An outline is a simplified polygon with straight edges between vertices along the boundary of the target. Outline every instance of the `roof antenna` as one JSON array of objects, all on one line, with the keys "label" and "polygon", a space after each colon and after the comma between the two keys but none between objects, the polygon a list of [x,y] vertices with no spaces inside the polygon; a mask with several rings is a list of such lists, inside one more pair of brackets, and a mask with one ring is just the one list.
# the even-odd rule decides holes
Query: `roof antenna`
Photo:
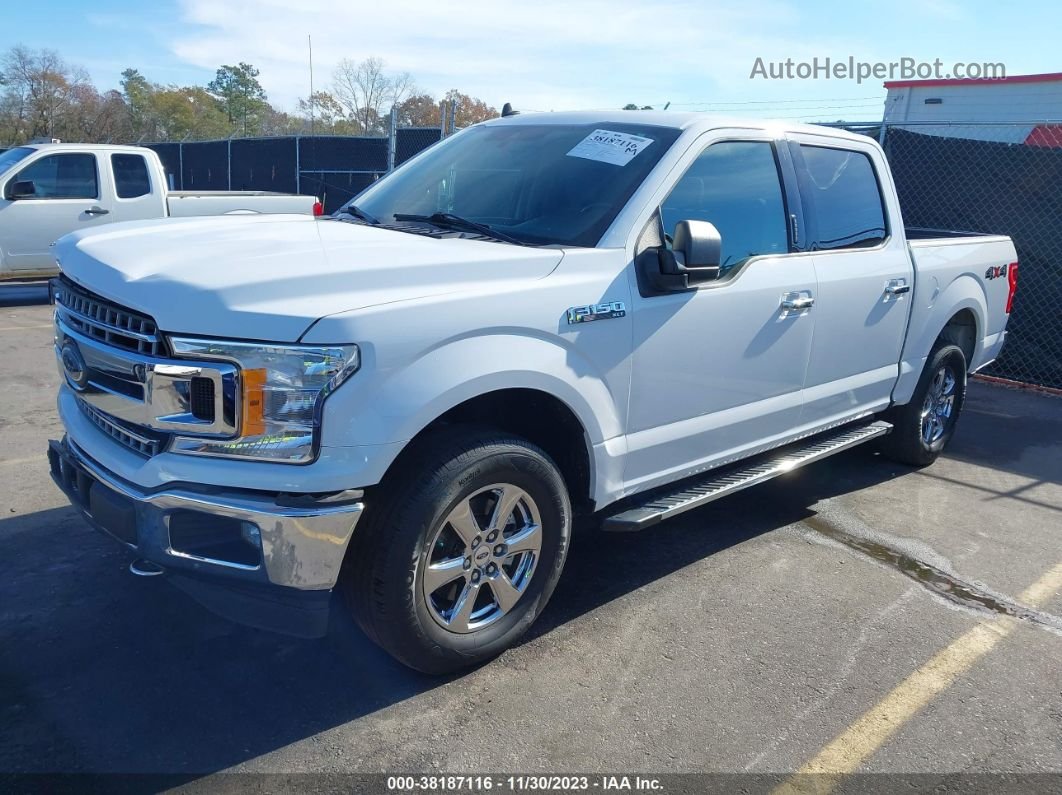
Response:
[{"label": "roof antenna", "polygon": [[506,102],[503,106],[501,114],[502,118],[511,116],[518,115],[519,111],[514,110],[510,102]]}]

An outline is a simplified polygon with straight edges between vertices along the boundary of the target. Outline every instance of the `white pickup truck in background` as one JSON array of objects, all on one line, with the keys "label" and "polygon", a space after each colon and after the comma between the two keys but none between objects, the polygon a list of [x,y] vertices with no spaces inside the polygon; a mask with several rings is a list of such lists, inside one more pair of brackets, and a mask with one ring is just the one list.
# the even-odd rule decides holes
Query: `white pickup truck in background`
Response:
[{"label": "white pickup truck in background", "polygon": [[57,271],[52,245],[60,236],[117,222],[178,217],[257,213],[321,214],[321,207],[314,197],[254,191],[204,192],[169,192],[164,170],[155,151],[135,146],[48,143],[20,146],[0,153],[0,280],[24,280],[56,275]]},{"label": "white pickup truck in background", "polygon": [[837,130],[694,114],[621,112],[521,114],[476,125],[425,151],[364,191],[331,219],[206,219],[120,225],[109,231],[67,236],[55,247],[63,272],[55,284],[56,355],[63,378],[57,405],[67,435],[48,447],[52,477],[89,520],[128,546],[136,575],[162,575],[223,616],[304,636],[325,631],[332,589],[341,589],[354,616],[370,637],[411,667],[438,673],[477,663],[511,646],[543,610],[563,569],[575,515],[596,515],[605,531],[635,531],[858,444],[877,439],[890,457],[914,466],[931,464],[954,433],[969,373],[994,360],[1003,345],[1018,269],[1013,243],[1003,236],[905,231],[888,163],[874,139]]}]

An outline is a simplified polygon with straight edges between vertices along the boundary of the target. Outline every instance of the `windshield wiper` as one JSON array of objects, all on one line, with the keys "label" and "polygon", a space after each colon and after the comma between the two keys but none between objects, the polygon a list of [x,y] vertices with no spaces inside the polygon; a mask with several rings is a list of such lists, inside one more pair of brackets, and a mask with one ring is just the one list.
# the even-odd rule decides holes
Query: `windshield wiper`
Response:
[{"label": "windshield wiper", "polygon": [[488,225],[460,217],[451,213],[437,212],[429,215],[395,213],[394,220],[401,222],[426,222],[440,228],[474,233],[503,242],[524,246],[529,245],[525,242],[497,230]]},{"label": "windshield wiper", "polygon": [[340,208],[337,214],[346,214],[358,219],[362,220],[372,225],[379,225],[379,220],[355,205],[351,204]]}]

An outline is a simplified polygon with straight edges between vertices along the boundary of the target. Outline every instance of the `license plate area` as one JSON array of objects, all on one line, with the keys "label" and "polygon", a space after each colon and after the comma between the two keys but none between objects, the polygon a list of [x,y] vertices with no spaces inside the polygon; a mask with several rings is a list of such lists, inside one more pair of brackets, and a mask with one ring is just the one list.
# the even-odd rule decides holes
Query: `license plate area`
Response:
[{"label": "license plate area", "polygon": [[138,544],[136,510],[134,501],[100,483],[56,442],[50,442],[48,452],[49,464],[53,478],[75,507],[79,508],[94,526],[124,543],[134,547]]}]

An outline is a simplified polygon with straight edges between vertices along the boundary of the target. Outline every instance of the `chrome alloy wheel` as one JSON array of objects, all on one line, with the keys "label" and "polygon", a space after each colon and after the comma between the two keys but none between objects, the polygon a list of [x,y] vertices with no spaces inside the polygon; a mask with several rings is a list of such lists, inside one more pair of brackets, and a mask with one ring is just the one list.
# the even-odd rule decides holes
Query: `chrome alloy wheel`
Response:
[{"label": "chrome alloy wheel", "polygon": [[535,571],[542,547],[541,519],[537,506],[529,494],[515,485],[502,483],[488,486],[462,499],[435,531],[427,548],[427,559],[421,579],[422,596],[434,620],[448,631],[464,634],[479,630],[495,622],[511,611],[526,590]]},{"label": "chrome alloy wheel", "polygon": [[923,405],[921,415],[921,426],[922,438],[926,445],[931,445],[943,436],[953,415],[956,392],[957,379],[951,367],[944,365],[938,369],[934,375]]}]

